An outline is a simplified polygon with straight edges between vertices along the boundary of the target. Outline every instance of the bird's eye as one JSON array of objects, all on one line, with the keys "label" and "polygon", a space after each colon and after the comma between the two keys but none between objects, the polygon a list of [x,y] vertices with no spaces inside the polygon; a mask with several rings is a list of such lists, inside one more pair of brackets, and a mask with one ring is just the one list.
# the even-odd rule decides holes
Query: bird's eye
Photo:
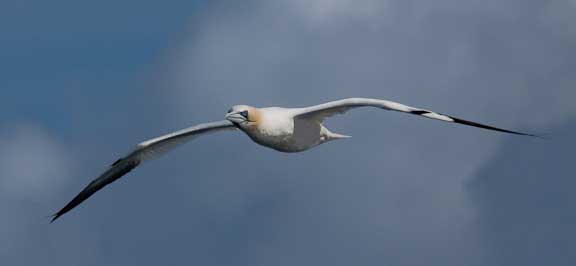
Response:
[{"label": "bird's eye", "polygon": [[245,118],[248,119],[248,111],[243,111],[239,113],[241,114],[239,115],[241,115]]}]

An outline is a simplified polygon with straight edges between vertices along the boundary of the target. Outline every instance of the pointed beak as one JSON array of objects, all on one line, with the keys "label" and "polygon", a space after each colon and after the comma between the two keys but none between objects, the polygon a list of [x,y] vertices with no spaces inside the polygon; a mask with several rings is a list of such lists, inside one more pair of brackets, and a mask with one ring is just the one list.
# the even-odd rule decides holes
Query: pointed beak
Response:
[{"label": "pointed beak", "polygon": [[240,112],[237,112],[233,113],[229,113],[225,115],[225,119],[231,122],[238,124],[240,124],[246,121],[246,120],[243,116],[238,113]]}]

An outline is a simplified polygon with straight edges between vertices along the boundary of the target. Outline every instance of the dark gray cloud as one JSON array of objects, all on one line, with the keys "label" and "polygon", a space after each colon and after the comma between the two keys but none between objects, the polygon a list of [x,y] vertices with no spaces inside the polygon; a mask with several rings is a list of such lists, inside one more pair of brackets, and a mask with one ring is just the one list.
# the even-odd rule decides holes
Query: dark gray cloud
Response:
[{"label": "dark gray cloud", "polygon": [[573,159],[571,155],[576,147],[576,142],[573,137],[576,131],[576,124],[573,119],[569,119],[550,128],[551,139],[543,142],[526,143],[515,139],[507,139],[498,149],[493,158],[483,163],[467,187],[475,209],[478,210],[478,231],[489,250],[488,262],[492,265],[540,265],[544,264],[563,265],[572,265],[576,260],[572,247],[576,244],[576,208],[573,204],[576,200],[572,189],[576,182],[573,177]]},{"label": "dark gray cloud", "polygon": [[[292,265],[296,264],[367,265],[474,265],[520,263],[514,245],[521,244],[516,233],[507,243],[498,232],[516,218],[499,214],[499,203],[520,207],[510,186],[518,179],[507,180],[500,191],[493,182],[510,166],[496,163],[495,159],[525,158],[531,149],[551,151],[561,147],[534,139],[520,138],[377,110],[359,110],[327,122],[333,131],[354,136],[350,139],[338,141],[301,154],[282,154],[257,146],[240,134],[229,133],[201,138],[133,172],[50,226],[30,217],[43,216],[60,207],[103,168],[140,140],[197,123],[220,119],[231,104],[243,103],[264,106],[301,106],[349,96],[385,98],[507,128],[554,135],[554,125],[562,123],[571,128],[574,111],[575,34],[572,30],[574,4],[567,1],[478,1],[474,0],[410,1],[336,0],[280,1],[212,1],[189,6],[176,1],[154,13],[154,5],[146,3],[146,12],[120,6],[103,23],[100,16],[79,16],[77,24],[57,22],[38,28],[39,21],[24,25],[21,31],[42,34],[42,29],[52,29],[56,37],[40,40],[49,47],[61,47],[47,51],[24,41],[19,29],[6,46],[13,50],[0,67],[12,74],[1,84],[11,88],[2,129],[13,122],[28,121],[55,138],[75,169],[50,200],[24,204],[15,200],[3,201],[3,210],[28,219],[2,221],[2,234],[13,249],[0,255],[9,265],[43,264],[52,265],[149,265]],[[569,234],[572,228],[567,224],[543,238],[552,241],[564,230]],[[21,232],[12,230],[14,223],[30,223]],[[555,212],[553,220],[560,223],[572,221]],[[95,8],[97,14],[107,11],[110,3]],[[532,222],[529,227],[542,233],[544,228]],[[20,16],[3,16],[7,21],[20,21]],[[543,173],[553,164],[538,165]],[[527,194],[539,188],[532,186],[521,192]],[[519,217],[533,218],[538,214],[523,214]],[[70,13],[62,21],[75,20]],[[537,182],[545,192],[547,183]],[[86,36],[97,36],[104,44]],[[493,193],[498,204],[490,203]],[[79,50],[62,49],[68,45]]]},{"label": "dark gray cloud", "polygon": [[[173,64],[179,66],[169,83],[174,90],[176,121],[185,121],[189,116],[198,117],[198,109],[217,114],[225,106],[240,103],[261,105],[300,106],[343,97],[362,96],[393,99],[407,103],[507,127],[545,133],[549,124],[563,120],[575,110],[570,100],[574,95],[574,81],[570,76],[575,54],[571,42],[564,42],[574,36],[558,30],[558,23],[550,23],[551,10],[559,8],[557,3],[507,1],[503,2],[455,1],[428,2],[424,1],[356,1],[357,6],[377,5],[369,14],[339,8],[348,5],[347,1],[308,1],[312,7],[326,5],[330,12],[318,14],[308,9],[305,2],[277,1],[271,4],[255,1],[260,4],[244,13],[222,16],[214,15],[201,34],[182,47],[179,59]],[[264,264],[286,265],[307,262],[318,264],[346,265],[360,261],[368,265],[428,264],[437,265],[456,264],[483,265],[492,249],[477,229],[477,210],[462,186],[483,163],[497,152],[501,141],[511,137],[475,130],[366,110],[361,110],[327,122],[329,126],[354,138],[303,154],[287,156],[272,154],[249,143],[238,144],[244,151],[237,163],[267,165],[255,172],[254,191],[247,194],[274,191],[274,185],[260,180],[274,175],[274,182],[290,184],[283,195],[289,195],[273,214],[278,219],[265,222],[276,226],[271,240],[253,246],[256,260]],[[534,143],[535,140],[520,138],[519,142]],[[241,178],[235,186],[245,184]]]}]

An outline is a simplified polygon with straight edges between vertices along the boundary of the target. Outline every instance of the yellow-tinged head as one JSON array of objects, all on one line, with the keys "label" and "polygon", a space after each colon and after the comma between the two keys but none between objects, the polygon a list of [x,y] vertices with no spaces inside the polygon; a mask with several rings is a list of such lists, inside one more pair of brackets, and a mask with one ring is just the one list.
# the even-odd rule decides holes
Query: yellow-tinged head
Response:
[{"label": "yellow-tinged head", "polygon": [[241,128],[252,128],[256,127],[260,124],[261,120],[261,114],[258,108],[246,105],[237,105],[229,109],[225,117],[228,120],[233,123],[237,126]]}]

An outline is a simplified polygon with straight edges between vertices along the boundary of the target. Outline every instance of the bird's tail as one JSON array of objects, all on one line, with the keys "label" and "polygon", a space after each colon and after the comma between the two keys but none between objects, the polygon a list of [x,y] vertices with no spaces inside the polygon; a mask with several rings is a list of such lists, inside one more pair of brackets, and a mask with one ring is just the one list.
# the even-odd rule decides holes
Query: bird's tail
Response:
[{"label": "bird's tail", "polygon": [[328,131],[326,135],[327,137],[327,141],[336,140],[338,139],[351,138],[351,136],[335,133]]},{"label": "bird's tail", "polygon": [[350,138],[352,137],[348,135],[344,135],[335,133],[331,133],[328,137],[330,138],[328,139],[337,139]]}]

